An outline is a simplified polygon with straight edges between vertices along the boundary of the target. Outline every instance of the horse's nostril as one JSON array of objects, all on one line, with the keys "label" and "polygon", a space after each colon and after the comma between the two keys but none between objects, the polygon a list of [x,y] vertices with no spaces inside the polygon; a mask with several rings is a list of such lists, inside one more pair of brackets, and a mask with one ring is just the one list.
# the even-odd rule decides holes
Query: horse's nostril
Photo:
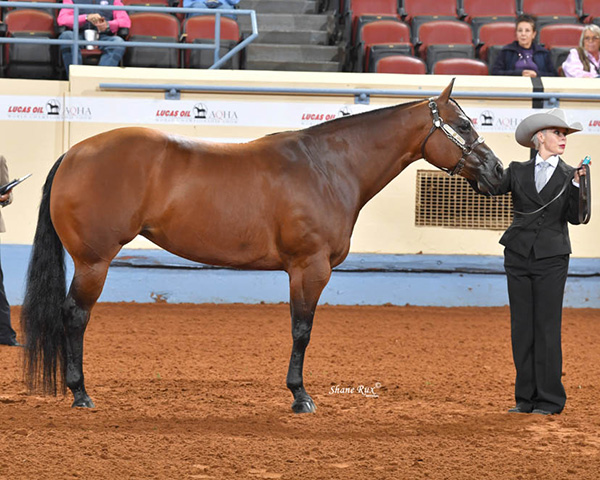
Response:
[{"label": "horse's nostril", "polygon": [[496,166],[496,172],[499,176],[500,175],[503,173],[503,167],[501,163],[498,163]]}]

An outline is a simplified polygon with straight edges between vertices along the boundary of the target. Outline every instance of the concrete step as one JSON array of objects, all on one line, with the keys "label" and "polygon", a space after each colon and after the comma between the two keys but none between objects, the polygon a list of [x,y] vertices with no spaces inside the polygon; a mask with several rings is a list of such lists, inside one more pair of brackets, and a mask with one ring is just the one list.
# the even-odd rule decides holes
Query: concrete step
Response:
[{"label": "concrete step", "polygon": [[338,62],[289,62],[267,61],[253,61],[249,59],[246,65],[246,70],[297,71],[333,72],[340,71],[340,66]]},{"label": "concrete step", "polygon": [[254,10],[258,13],[276,13],[299,14],[304,14],[317,13],[317,0],[242,0],[238,5],[239,9]]},{"label": "concrete step", "polygon": [[[326,31],[329,23],[329,15],[285,14],[257,14],[257,21],[259,32],[264,31],[277,31],[281,32],[304,31]],[[243,15],[239,15],[238,20],[241,32],[251,32],[251,24],[249,16]]]},{"label": "concrete step", "polygon": [[287,45],[259,44],[253,43],[247,47],[247,60],[258,61],[287,62],[339,62],[342,57],[339,47],[335,46],[305,45]]},{"label": "concrete step", "polygon": [[258,38],[257,38],[254,43],[274,44],[285,44],[308,45],[328,45],[329,39],[329,33],[322,31],[292,31],[288,32],[274,31],[259,32]]}]

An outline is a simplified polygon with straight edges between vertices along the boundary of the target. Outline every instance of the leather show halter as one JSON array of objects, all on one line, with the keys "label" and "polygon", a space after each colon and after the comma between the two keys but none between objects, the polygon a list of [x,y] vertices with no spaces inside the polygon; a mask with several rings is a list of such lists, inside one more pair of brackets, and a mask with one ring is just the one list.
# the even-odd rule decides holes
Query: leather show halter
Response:
[{"label": "leather show halter", "polygon": [[[462,150],[463,154],[458,162],[453,169],[449,169],[442,167],[439,168],[452,176],[460,174],[465,164],[467,155],[470,155],[477,146],[484,142],[483,136],[478,137],[472,144],[468,145],[464,138],[459,134],[448,124],[440,117],[437,105],[433,96],[429,100],[428,105],[431,111],[433,118],[433,124],[421,147],[422,158],[425,158],[425,146],[430,137],[438,128],[455,144]],[[459,105],[451,99],[465,116],[467,116]]]}]

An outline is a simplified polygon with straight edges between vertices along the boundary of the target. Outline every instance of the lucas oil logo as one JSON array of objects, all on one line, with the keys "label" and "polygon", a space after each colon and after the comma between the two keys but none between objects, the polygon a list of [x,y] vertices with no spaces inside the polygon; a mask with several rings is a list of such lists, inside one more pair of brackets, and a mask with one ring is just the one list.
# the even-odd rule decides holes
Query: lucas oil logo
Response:
[{"label": "lucas oil logo", "polygon": [[24,98],[20,100],[15,100],[11,99],[6,105],[2,107],[7,119],[24,120],[60,120],[62,114],[61,105],[59,101],[55,99],[51,99],[44,103],[44,100],[39,100],[32,98]]},{"label": "lucas oil logo", "polygon": [[352,115],[353,113],[350,106],[342,106],[336,113],[330,112],[306,112],[302,113],[301,119],[301,123],[305,125],[310,125],[323,122],[332,120]]}]

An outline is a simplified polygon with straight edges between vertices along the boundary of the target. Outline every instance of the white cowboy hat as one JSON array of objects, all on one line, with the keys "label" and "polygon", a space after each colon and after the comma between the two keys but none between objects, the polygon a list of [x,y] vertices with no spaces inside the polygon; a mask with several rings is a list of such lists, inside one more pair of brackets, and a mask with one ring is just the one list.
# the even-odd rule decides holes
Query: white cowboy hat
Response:
[{"label": "white cowboy hat", "polygon": [[583,130],[583,127],[578,121],[571,124],[567,123],[565,112],[561,109],[555,108],[543,113],[537,113],[529,116],[522,121],[518,126],[515,132],[516,141],[521,145],[527,147],[536,148],[531,140],[535,133],[546,128],[558,127],[567,129],[566,135]]}]

